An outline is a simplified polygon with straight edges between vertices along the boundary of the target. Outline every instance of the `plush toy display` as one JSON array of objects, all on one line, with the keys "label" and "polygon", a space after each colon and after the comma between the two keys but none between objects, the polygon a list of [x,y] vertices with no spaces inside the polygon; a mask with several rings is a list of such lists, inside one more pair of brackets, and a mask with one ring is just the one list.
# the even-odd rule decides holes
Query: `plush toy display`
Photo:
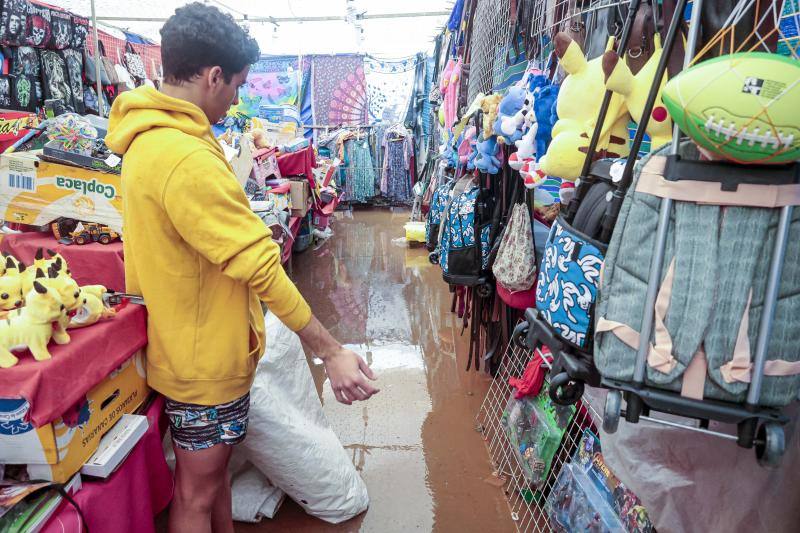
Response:
[{"label": "plush toy display", "polygon": [[2,257],[3,259],[0,263],[0,276],[5,275],[6,271],[9,267],[14,268],[18,274],[19,268],[19,261],[15,257],[10,254],[6,252],[2,252]]},{"label": "plush toy display", "polygon": [[502,96],[498,94],[492,94],[485,97],[484,98],[481,103],[481,109],[483,112],[483,138],[486,139],[493,135],[493,128],[498,115],[500,101],[502,100]]},{"label": "plush toy display", "polygon": [[682,72],[669,81],[663,89],[663,101],[671,116],[684,132],[708,154],[745,164],[778,164],[798,161],[800,154],[800,61],[782,55],[759,52],[747,52],[721,56],[698,64]]},{"label": "plush toy display", "polygon": [[490,174],[496,174],[500,171],[501,163],[497,156],[498,150],[497,138],[491,135],[489,138],[479,141],[477,145],[478,155],[475,162],[475,166],[479,171]]},{"label": "plush toy display", "polygon": [[[602,68],[602,56],[587,62],[579,45],[564,33],[560,31],[555,38],[555,48],[562,67],[567,73],[559,91],[557,102],[557,112],[559,119],[552,131],[553,139],[545,155],[539,159],[541,169],[545,174],[572,181],[579,177],[604,94],[604,80]],[[627,131],[628,115],[620,95],[614,95],[601,131],[598,150],[607,150],[609,158],[628,154]],[[608,50],[614,41],[610,37]]]},{"label": "plush toy display", "polygon": [[498,136],[498,141],[502,144],[512,144],[521,138],[524,119],[523,109],[526,98],[526,88],[522,86],[512,86],[500,102],[498,109],[498,115],[494,123],[494,134]]},{"label": "plush toy display", "polygon": [[46,272],[50,265],[49,261],[45,258],[44,249],[42,248],[38,248],[35,254],[33,265],[24,269],[20,264],[20,270],[22,274],[23,290],[23,294],[27,295],[32,290],[34,281],[37,277],[37,271]]},{"label": "plush toy display", "polygon": [[463,138],[459,146],[458,152],[460,165],[468,170],[474,170],[474,160],[476,156],[477,131],[474,126],[470,126],[464,131]]},{"label": "plush toy display", "polygon": [[51,355],[47,347],[54,333],[53,324],[59,322],[67,314],[57,293],[34,279],[32,284],[33,290],[26,296],[26,307],[12,312],[5,321],[0,321],[0,368],[8,368],[18,364],[18,359],[11,351],[28,348],[37,362],[50,359]]},{"label": "plush toy display", "polygon": [[[657,33],[654,38],[654,52],[640,71],[634,76],[627,64],[614,52],[606,52],[603,58],[603,68],[606,78],[606,88],[620,95],[625,99],[625,103],[635,122],[640,122],[662,53],[660,38]],[[661,99],[661,92],[667,80],[663,77],[660,89],[647,126],[646,131],[651,140],[651,151],[672,141],[672,123]]]}]

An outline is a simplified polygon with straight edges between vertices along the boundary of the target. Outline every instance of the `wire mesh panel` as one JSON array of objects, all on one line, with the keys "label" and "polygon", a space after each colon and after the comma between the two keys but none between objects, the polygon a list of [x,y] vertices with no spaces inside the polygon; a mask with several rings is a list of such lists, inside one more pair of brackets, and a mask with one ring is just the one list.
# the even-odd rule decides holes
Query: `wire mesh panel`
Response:
[{"label": "wire mesh panel", "polygon": [[509,378],[522,376],[532,356],[531,352],[520,348],[512,341],[506,349],[497,374],[478,413],[477,428],[483,434],[495,471],[497,482],[503,486],[510,506],[511,516],[520,532],[535,533],[552,531],[548,519],[547,499],[555,484],[563,465],[568,462],[577,449],[583,433],[587,428],[597,433],[594,420],[600,420],[595,410],[587,404],[578,403],[575,407],[564,408],[570,418],[544,479],[537,482],[531,482],[510,440],[504,420],[513,390],[509,383]]},{"label": "wire mesh panel", "polygon": [[502,76],[506,66],[505,59],[512,29],[510,25],[510,5],[508,0],[478,0],[475,13],[472,32],[472,41],[469,61],[470,65],[470,72],[467,101],[472,102],[477,94],[481,92],[487,93],[502,80]]}]

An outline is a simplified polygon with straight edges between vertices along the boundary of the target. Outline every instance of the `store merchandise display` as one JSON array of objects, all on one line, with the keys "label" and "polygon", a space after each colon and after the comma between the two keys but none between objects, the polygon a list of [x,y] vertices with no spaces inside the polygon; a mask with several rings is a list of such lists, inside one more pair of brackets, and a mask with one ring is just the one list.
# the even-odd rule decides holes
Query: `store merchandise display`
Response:
[{"label": "store merchandise display", "polygon": [[[797,260],[797,152],[800,100],[797,49],[786,45],[795,31],[784,14],[796,12],[796,6],[757,7],[742,1],[720,9],[719,18],[708,17],[702,0],[634,1],[620,9],[600,2],[570,3],[567,11],[527,1],[514,3],[521,12],[539,12],[506,35],[485,31],[498,21],[486,19],[486,1],[474,0],[452,11],[462,22],[442,31],[436,61],[440,92],[461,103],[454,117],[446,99],[431,98],[441,141],[420,199],[427,208],[426,245],[453,293],[453,307],[472,337],[467,369],[478,359],[494,375],[512,353],[530,362],[543,346],[553,354],[552,362],[538,361],[548,374],[547,396],[555,405],[595,410],[583,396],[588,386],[610,389],[601,415],[603,430],[611,435],[619,425],[680,415],[680,425],[660,434],[679,440],[683,432],[729,424],[720,446],[751,448],[762,466],[777,468],[785,451],[784,428],[791,418],[782,411],[797,400],[800,352],[783,342],[798,337],[797,321],[791,320]],[[526,420],[535,403],[490,392],[479,417],[482,425],[504,425],[505,431],[488,435],[490,453],[506,478],[508,492],[520,531],[652,530],[652,524],[621,515],[612,502],[592,501],[599,489],[581,489],[594,475],[578,464],[571,433],[556,437],[555,466],[542,480],[531,474],[537,462],[534,425]],[[519,81],[504,83],[506,57],[520,43],[528,65]],[[454,278],[452,273],[483,258],[488,269],[474,280]],[[632,472],[614,452],[615,465],[602,465],[601,470]],[[455,65],[469,65],[467,84],[452,76]],[[470,186],[481,195],[474,207],[461,199]],[[525,496],[532,487],[542,487],[542,499]],[[667,510],[647,508],[652,515],[675,516]],[[489,236],[482,249],[475,246],[485,230]],[[458,217],[474,210],[476,223]],[[480,132],[472,146],[467,128]],[[487,59],[484,48],[502,52]],[[543,240],[536,224],[550,230]],[[534,232],[524,227],[523,209]],[[644,501],[665,501],[639,493]],[[518,20],[509,2],[509,20]]]}]

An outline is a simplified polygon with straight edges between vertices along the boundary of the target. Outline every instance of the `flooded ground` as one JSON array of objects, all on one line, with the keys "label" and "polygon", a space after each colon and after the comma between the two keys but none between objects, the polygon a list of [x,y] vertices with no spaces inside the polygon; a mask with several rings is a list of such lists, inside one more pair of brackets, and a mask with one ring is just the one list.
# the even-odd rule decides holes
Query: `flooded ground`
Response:
[{"label": "flooded ground", "polygon": [[341,342],[364,355],[379,377],[380,394],[368,402],[347,406],[336,403],[320,365],[311,364],[326,414],[368,486],[372,503],[367,513],[337,527],[306,516],[298,506],[287,499],[275,518],[256,525],[236,524],[237,531],[350,532],[450,531],[459,532],[514,532],[503,490],[490,483],[492,470],[481,435],[475,431],[475,415],[488,388],[489,378],[481,372],[466,372],[468,345],[459,320],[450,312],[451,296],[438,268],[428,263],[425,248],[405,248],[391,242],[404,234],[403,225],[408,219],[408,211],[382,209],[339,213],[333,225],[335,236],[319,249],[294,256],[294,279],[319,318]]}]

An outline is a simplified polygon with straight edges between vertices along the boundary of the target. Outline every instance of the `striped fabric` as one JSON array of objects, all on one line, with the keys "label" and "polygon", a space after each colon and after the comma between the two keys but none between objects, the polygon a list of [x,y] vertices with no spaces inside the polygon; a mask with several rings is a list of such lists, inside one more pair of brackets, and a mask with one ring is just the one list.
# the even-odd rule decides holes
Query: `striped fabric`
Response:
[{"label": "striped fabric", "polygon": [[204,406],[179,402],[167,399],[165,411],[169,420],[172,438],[175,445],[185,450],[194,451],[205,449],[221,443],[229,445],[238,444],[244,440],[247,431],[250,397],[249,393],[244,396],[231,402],[215,406]]}]

